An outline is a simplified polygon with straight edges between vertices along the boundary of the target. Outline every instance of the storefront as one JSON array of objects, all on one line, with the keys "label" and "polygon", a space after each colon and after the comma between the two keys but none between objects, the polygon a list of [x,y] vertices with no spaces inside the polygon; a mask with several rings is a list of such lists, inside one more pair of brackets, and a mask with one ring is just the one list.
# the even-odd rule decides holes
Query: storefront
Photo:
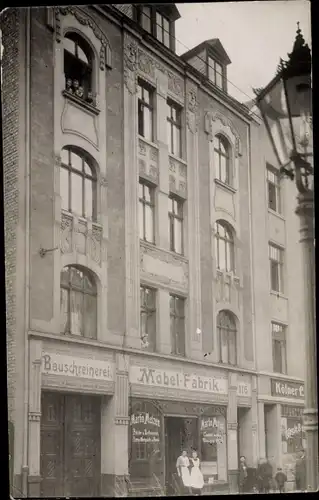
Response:
[{"label": "storefront", "polygon": [[130,368],[131,395],[130,402],[129,463],[130,480],[133,488],[139,496],[150,495],[152,491],[161,489],[167,495],[177,494],[179,486],[176,476],[176,461],[184,449],[190,457],[193,449],[196,449],[201,460],[202,471],[204,476],[206,490],[213,486],[222,488],[228,484],[227,428],[228,375],[212,370],[205,370],[201,367],[184,368],[164,363],[160,369],[149,363],[146,367],[142,362],[134,361]]},{"label": "storefront", "polygon": [[108,473],[105,457],[105,450],[101,443],[106,443],[110,432],[114,431],[114,420],[111,413],[114,390],[115,366],[112,355],[106,352],[94,352],[78,347],[72,349],[66,344],[32,341],[31,346],[29,422],[29,495],[46,498],[59,496],[94,497],[101,495],[101,487],[103,476]]}]

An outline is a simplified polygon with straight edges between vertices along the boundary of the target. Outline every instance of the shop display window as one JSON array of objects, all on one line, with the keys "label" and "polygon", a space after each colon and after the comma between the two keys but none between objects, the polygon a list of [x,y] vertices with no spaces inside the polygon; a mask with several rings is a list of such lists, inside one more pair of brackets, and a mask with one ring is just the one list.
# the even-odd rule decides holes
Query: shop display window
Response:
[{"label": "shop display window", "polygon": [[208,483],[214,480],[227,481],[227,454],[226,423],[226,419],[224,415],[218,415],[216,416],[202,416],[200,419],[200,445],[202,468],[203,474]]},{"label": "shop display window", "polygon": [[282,406],[281,428],[282,444],[282,452],[285,454],[292,454],[297,453],[301,450],[305,448],[305,434],[302,419],[302,415],[303,409],[294,407],[286,406]]}]

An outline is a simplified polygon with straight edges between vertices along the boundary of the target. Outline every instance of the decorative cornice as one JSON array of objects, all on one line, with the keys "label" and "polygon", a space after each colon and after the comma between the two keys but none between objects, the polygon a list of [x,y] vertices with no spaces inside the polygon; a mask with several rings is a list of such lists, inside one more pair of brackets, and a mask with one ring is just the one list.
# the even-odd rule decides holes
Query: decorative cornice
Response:
[{"label": "decorative cornice", "polygon": [[55,17],[55,27],[56,41],[60,44],[62,35],[61,30],[61,15],[65,16],[69,15],[73,15],[78,22],[82,25],[91,28],[95,36],[101,43],[99,62],[101,70],[112,67],[112,54],[110,44],[107,38],[103,32],[96,23],[88,14],[83,12],[76,7],[72,6],[62,6],[60,7],[54,7]]},{"label": "decorative cornice", "polygon": [[235,138],[236,144],[236,157],[241,156],[242,154],[241,142],[239,136],[239,135],[233,124],[228,118],[218,111],[214,111],[216,112],[211,112],[210,117],[211,120],[215,122],[218,121],[225,127],[228,127],[231,131]]}]

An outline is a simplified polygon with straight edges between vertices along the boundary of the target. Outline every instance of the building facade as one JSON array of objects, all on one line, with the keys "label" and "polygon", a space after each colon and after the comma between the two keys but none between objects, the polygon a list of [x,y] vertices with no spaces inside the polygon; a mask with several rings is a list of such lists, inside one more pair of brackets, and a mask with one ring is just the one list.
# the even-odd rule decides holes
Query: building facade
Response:
[{"label": "building facade", "polygon": [[136,494],[151,496],[155,490],[175,493],[176,460],[182,449],[198,448],[207,491],[238,491],[238,457],[245,454],[249,467],[256,468],[259,458],[267,456],[275,466],[292,467],[302,439],[300,416],[303,404],[304,337],[300,258],[293,186],[276,178],[276,167],[261,121],[254,111],[236,101],[227,93],[227,66],[231,62],[219,39],[210,39],[179,57],[175,53],[175,22],[180,16],[176,6],[124,5],[9,10],[2,15],[3,47],[3,74],[4,166],[9,427],[13,493],[44,497]]}]

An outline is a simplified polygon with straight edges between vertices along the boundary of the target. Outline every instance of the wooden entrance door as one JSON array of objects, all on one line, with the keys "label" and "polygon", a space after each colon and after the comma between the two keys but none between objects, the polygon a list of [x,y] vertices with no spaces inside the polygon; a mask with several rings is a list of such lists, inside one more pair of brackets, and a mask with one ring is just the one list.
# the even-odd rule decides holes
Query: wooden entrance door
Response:
[{"label": "wooden entrance door", "polygon": [[99,495],[100,472],[100,399],[96,397],[73,395],[63,395],[56,393],[44,393],[42,397],[41,450],[42,496],[79,496],[93,497]]}]

